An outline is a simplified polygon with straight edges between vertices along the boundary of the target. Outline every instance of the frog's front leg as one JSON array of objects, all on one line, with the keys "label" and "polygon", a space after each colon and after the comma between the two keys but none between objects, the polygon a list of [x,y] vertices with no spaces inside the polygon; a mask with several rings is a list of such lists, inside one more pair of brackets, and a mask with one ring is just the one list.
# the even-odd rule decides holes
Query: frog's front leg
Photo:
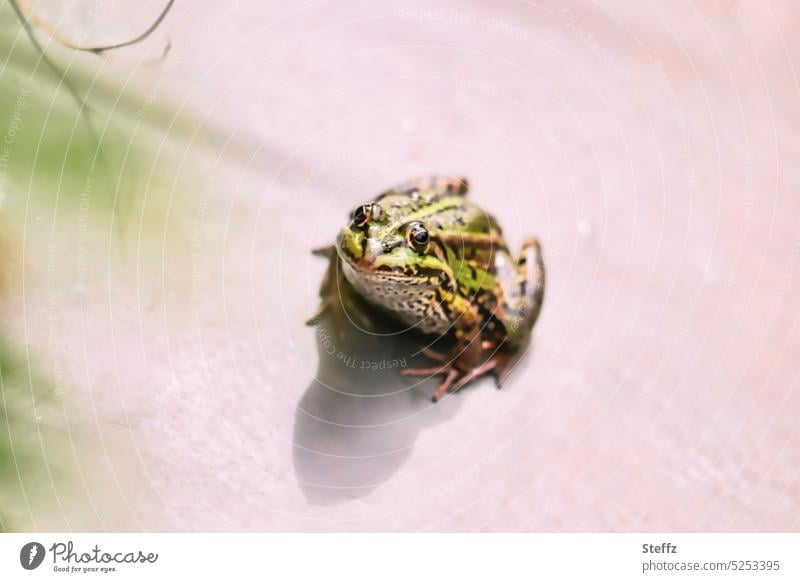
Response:
[{"label": "frog's front leg", "polygon": [[360,324],[368,327],[372,324],[371,320],[365,312],[356,292],[342,273],[338,255],[334,246],[312,250],[312,254],[329,259],[329,264],[322,281],[319,292],[321,303],[317,312],[305,322],[308,326],[317,326],[325,314],[330,313],[337,336],[343,341],[345,333],[345,320],[356,318]]}]

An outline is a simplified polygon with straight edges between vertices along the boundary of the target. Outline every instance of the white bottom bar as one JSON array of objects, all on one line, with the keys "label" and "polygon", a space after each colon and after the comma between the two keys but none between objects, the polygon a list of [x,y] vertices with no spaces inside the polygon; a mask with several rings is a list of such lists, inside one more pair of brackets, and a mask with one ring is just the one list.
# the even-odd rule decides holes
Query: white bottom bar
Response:
[{"label": "white bottom bar", "polygon": [[457,581],[610,580],[778,581],[800,579],[800,536],[793,534],[287,534],[5,534],[0,537],[0,580],[52,580],[100,578],[107,580],[170,580],[205,579],[304,581],[408,581],[424,580]]}]

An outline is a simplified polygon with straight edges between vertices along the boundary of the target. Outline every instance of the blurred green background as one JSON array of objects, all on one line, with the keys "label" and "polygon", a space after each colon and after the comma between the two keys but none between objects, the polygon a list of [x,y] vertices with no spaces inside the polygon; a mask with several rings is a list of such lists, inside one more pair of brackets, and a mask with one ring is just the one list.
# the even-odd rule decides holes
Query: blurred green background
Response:
[{"label": "blurred green background", "polygon": [[[30,40],[10,4],[0,5],[0,169],[0,358],[0,531],[39,529],[49,525],[37,523],[36,514],[69,514],[62,505],[74,503],[81,486],[86,490],[87,466],[79,457],[92,454],[85,428],[94,420],[65,397],[64,383],[70,381],[64,370],[72,365],[63,356],[63,305],[57,305],[52,287],[73,283],[80,286],[89,262],[106,252],[108,260],[123,260],[130,248],[147,257],[148,236],[176,231],[168,218],[168,209],[183,205],[180,195],[193,181],[178,171],[176,161],[185,151],[185,139],[192,126],[190,111],[178,116],[157,77],[152,86],[134,75],[136,67],[154,67],[143,57],[114,62],[115,56],[86,54],[62,46],[34,27],[44,53]],[[45,320],[50,322],[37,342],[24,315],[28,298],[41,284],[48,288]]]}]

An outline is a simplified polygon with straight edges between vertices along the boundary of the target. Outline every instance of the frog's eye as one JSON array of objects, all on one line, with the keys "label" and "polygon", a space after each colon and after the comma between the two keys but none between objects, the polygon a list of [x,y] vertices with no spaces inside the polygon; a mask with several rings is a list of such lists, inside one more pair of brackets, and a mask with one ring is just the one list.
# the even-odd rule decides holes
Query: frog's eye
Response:
[{"label": "frog's eye", "polygon": [[414,222],[409,225],[406,236],[409,246],[418,253],[422,253],[426,251],[430,240],[430,237],[428,232],[424,225],[418,222]]},{"label": "frog's eye", "polygon": [[354,226],[359,227],[359,228],[365,226],[369,221],[372,216],[373,212],[373,204],[363,204],[357,208],[353,211],[352,218]]}]

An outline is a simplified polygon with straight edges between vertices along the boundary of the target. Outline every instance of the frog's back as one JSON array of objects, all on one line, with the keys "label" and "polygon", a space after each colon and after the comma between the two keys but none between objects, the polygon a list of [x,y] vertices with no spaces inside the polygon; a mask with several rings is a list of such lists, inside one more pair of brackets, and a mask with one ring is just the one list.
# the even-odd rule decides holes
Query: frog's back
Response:
[{"label": "frog's back", "polygon": [[374,201],[396,224],[413,220],[420,220],[434,233],[489,234],[493,232],[500,233],[500,229],[495,219],[481,207],[471,201],[466,195],[468,191],[468,181],[463,178],[454,179],[441,176],[434,176],[403,183],[378,195]]}]

